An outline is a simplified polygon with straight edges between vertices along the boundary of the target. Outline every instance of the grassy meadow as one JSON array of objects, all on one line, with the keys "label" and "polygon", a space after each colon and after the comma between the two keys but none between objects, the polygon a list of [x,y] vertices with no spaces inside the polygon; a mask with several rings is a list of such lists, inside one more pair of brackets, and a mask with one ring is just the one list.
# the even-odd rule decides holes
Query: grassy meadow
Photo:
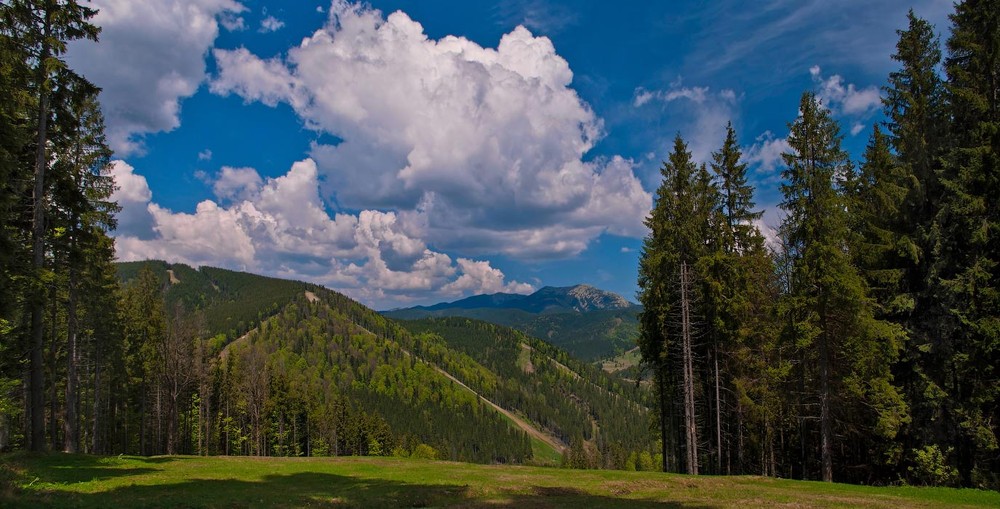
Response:
[{"label": "grassy meadow", "polygon": [[288,507],[495,507],[528,508],[571,507],[578,509],[594,507],[651,508],[849,507],[906,508],[1000,507],[1000,493],[942,488],[894,487],[871,487],[750,477],[699,477],[648,472],[588,471],[538,467],[480,465],[399,458],[348,457],[344,458],[271,458],[170,456],[150,457],[104,457],[59,454],[37,455],[19,453],[0,457],[0,508],[63,508],[196,507],[215,508]]}]

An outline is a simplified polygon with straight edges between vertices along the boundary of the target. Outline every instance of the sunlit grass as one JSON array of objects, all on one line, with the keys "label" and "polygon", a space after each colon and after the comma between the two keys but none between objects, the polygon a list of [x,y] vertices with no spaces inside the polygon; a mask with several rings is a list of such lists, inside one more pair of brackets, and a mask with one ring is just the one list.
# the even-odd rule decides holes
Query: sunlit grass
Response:
[{"label": "sunlit grass", "polygon": [[13,489],[0,490],[0,507],[22,508],[55,507],[110,508],[147,507],[500,507],[703,507],[876,507],[889,508],[1000,507],[1000,493],[939,488],[889,487],[882,488],[749,477],[697,477],[649,472],[587,471],[537,467],[479,465],[398,458],[339,458],[155,457],[97,457],[81,455],[37,455],[19,454],[0,457],[7,480],[13,479]]}]

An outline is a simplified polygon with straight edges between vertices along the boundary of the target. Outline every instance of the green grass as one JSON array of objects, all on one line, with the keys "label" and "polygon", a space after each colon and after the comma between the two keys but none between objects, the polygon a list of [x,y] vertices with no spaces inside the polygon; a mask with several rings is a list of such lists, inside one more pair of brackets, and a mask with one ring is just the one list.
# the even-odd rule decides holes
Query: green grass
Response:
[{"label": "green grass", "polygon": [[80,455],[32,455],[20,454],[0,456],[0,508],[72,507],[122,509],[132,507],[502,507],[520,508],[551,507],[707,508],[720,507],[878,507],[887,508],[1000,507],[1000,493],[940,488],[887,487],[880,488],[750,477],[698,477],[647,472],[583,471],[536,467],[492,466],[393,458],[340,458],[154,457],[99,457]]}]

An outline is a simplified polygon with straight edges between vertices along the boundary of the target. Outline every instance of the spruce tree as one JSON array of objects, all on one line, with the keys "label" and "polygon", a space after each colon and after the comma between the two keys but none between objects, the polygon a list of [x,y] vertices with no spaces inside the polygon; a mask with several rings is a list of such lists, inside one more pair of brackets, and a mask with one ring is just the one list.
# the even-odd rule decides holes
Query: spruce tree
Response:
[{"label": "spruce tree", "polygon": [[[855,434],[852,439],[862,440],[871,433],[892,438],[898,429],[905,407],[894,386],[889,369],[901,345],[901,330],[897,326],[875,319],[863,280],[852,264],[848,248],[849,234],[845,199],[841,191],[851,168],[840,142],[839,128],[812,93],[806,92],[801,98],[798,118],[790,126],[788,141],[792,151],[783,155],[785,164],[782,207],[787,213],[782,229],[792,266],[789,292],[783,306],[789,325],[788,335],[800,351],[801,363],[798,367],[803,386],[812,397],[799,410],[805,415],[819,418],[820,478],[829,482],[834,478],[834,437]],[[818,417],[807,410],[818,405]]]},{"label": "spruce tree", "polygon": [[43,318],[45,303],[44,280],[48,278],[45,265],[47,175],[50,158],[47,152],[51,117],[51,93],[58,84],[54,78],[65,75],[66,65],[61,59],[69,41],[84,38],[96,40],[100,29],[88,21],[98,12],[73,0],[13,0],[0,7],[0,17],[7,33],[20,42],[24,56],[33,68],[32,81],[29,85],[34,108],[32,116],[32,136],[34,144],[31,237],[31,246],[34,287],[28,296],[31,317],[30,330],[29,390],[30,396],[30,446],[32,450],[44,450],[44,407]]},{"label": "spruce tree", "polygon": [[937,304],[934,327],[935,335],[926,346],[936,365],[928,369],[933,384],[943,393],[938,410],[938,437],[948,445],[949,460],[958,470],[964,485],[983,485],[989,482],[989,472],[996,472],[1000,466],[997,457],[1000,414],[1000,239],[1000,127],[1000,1],[962,1],[951,18],[952,28],[946,64],[949,113],[951,118],[950,145],[939,174],[943,194],[932,232],[934,261],[929,275],[929,295]]},{"label": "spruce tree", "polygon": [[[668,431],[673,418],[678,387],[677,372],[686,373],[682,366],[680,323],[681,299],[679,284],[682,264],[693,266],[703,251],[705,235],[704,214],[699,212],[699,204],[705,201],[698,191],[707,189],[710,182],[706,182],[704,168],[699,169],[679,134],[675,139],[673,150],[661,168],[662,181],[657,191],[654,207],[645,223],[650,232],[644,241],[639,270],[639,299],[644,307],[640,317],[640,332],[639,345],[644,365],[653,371],[656,382],[659,406],[659,420],[665,471],[674,450],[670,446],[673,440]],[[688,415],[695,411],[690,404],[681,403],[684,413]],[[680,384],[694,384],[693,380],[682,378]],[[695,465],[688,460],[685,468],[691,471]],[[689,449],[695,449],[697,444],[684,444]]]}]

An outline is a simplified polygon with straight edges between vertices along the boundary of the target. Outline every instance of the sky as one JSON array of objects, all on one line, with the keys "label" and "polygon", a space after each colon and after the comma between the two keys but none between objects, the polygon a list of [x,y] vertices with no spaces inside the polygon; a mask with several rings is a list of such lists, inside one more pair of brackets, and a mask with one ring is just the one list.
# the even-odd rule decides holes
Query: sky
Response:
[{"label": "sky", "polygon": [[632,1],[568,0],[460,1],[390,0],[359,4],[345,1],[95,0],[101,42],[79,41],[70,44],[65,60],[99,87],[121,211],[114,234],[118,260],[159,259],[198,266],[207,265],[320,283],[379,310],[448,301],[479,293],[528,293],[542,287],[587,283],[636,300],[638,259],[662,164],[680,133],[697,161],[706,162],[722,144],[727,121],[735,127],[764,218],[758,226],[769,236],[780,222],[781,153],[802,92],[814,91],[841,126],[845,148],[858,161],[874,124],[881,120],[880,88],[896,66],[890,57],[910,7],[946,37],[950,0],[915,0],[911,5],[891,0]]}]

